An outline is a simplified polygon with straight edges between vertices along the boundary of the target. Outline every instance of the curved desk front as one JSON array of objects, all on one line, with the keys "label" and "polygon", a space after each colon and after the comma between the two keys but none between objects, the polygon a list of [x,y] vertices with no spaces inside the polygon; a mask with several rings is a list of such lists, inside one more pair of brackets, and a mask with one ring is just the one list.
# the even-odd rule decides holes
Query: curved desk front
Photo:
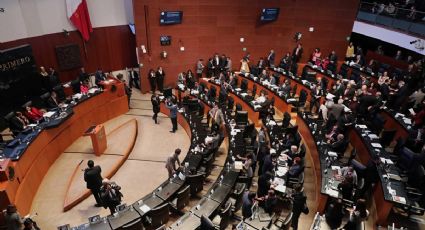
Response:
[{"label": "curved desk front", "polygon": [[124,87],[118,87],[117,91],[105,91],[79,103],[73,109],[73,115],[54,128],[42,130],[38,135],[28,146],[22,156],[18,160],[13,162],[11,167],[15,170],[15,176],[7,181],[0,183],[0,199],[1,201],[0,208],[5,208],[8,204],[15,203],[20,213],[24,215],[29,213],[33,199],[45,175],[51,166],[55,161],[65,150],[69,146],[80,137],[81,137],[86,129],[92,125],[103,123],[128,111],[128,105],[127,96],[119,91]]}]

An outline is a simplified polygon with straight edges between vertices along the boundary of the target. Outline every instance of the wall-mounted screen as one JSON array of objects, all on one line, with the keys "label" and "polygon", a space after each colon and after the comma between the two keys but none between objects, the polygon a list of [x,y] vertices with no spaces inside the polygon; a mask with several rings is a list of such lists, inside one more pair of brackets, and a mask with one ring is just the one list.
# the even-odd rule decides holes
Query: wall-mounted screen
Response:
[{"label": "wall-mounted screen", "polygon": [[279,14],[280,8],[263,8],[262,11],[260,19],[262,21],[273,21],[277,20]]},{"label": "wall-mounted screen", "polygon": [[183,12],[181,11],[162,11],[160,15],[160,24],[162,25],[179,24],[182,22]]}]

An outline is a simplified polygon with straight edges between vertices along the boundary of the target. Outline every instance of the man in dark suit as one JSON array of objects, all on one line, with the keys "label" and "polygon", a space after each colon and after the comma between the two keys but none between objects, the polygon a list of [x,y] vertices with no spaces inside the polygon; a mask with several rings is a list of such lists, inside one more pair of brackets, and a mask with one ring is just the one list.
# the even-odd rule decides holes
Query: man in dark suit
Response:
[{"label": "man in dark suit", "polygon": [[47,100],[46,103],[49,109],[53,109],[59,107],[61,103],[60,99],[57,96],[56,92],[54,91],[52,91],[50,96]]},{"label": "man in dark suit", "polygon": [[95,84],[100,87],[101,87],[100,83],[106,80],[106,77],[104,73],[101,68],[98,68],[98,69],[95,74]]},{"label": "man in dark suit", "polygon": [[269,67],[274,68],[275,66],[275,53],[273,49],[272,49],[267,57],[267,59]]},{"label": "man in dark suit", "polygon": [[89,77],[87,73],[86,72],[84,67],[83,66],[80,70],[80,72],[78,76],[79,81],[82,82],[86,81]]},{"label": "man in dark suit", "polygon": [[208,61],[207,66],[207,77],[210,78],[213,76],[215,68],[213,61],[213,60],[211,57]]},{"label": "man in dark suit", "polygon": [[298,43],[297,47],[293,49],[292,55],[292,59],[294,63],[298,63],[300,60],[302,56],[303,51],[302,44],[300,43]]},{"label": "man in dark suit", "polygon": [[133,86],[133,85],[138,89],[140,90],[140,86],[139,75],[135,69],[131,68],[130,68],[128,72],[129,80],[129,87],[132,88]]},{"label": "man in dark suit", "polygon": [[165,73],[162,67],[160,66],[159,66],[156,72],[156,78],[158,89],[161,93],[163,92],[164,82],[165,77]]},{"label": "man in dark suit", "polygon": [[345,141],[344,136],[343,134],[338,134],[337,137],[337,141],[336,141],[330,145],[330,149],[335,152],[339,154],[337,155],[343,155],[345,150],[346,150],[347,146],[347,142]]},{"label": "man in dark suit", "polygon": [[216,76],[218,76],[220,71],[221,66],[221,62],[222,62],[218,54],[215,54],[214,58],[213,58],[214,74]]},{"label": "man in dark suit", "polygon": [[84,174],[84,180],[86,181],[87,187],[87,188],[91,190],[92,193],[95,198],[96,202],[95,206],[97,207],[101,207],[102,206],[102,202],[100,194],[100,189],[102,185],[101,167],[97,165],[98,166],[94,166],[94,162],[90,159],[87,164],[88,168],[85,169]]}]

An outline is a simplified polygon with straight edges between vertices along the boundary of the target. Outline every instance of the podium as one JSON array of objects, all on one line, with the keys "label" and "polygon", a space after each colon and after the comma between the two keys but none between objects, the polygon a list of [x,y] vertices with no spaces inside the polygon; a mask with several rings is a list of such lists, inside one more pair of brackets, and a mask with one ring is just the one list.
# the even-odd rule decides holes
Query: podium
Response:
[{"label": "podium", "polygon": [[93,149],[96,156],[99,156],[106,150],[107,146],[107,142],[106,138],[105,129],[103,125],[93,125],[95,126],[91,126],[84,134],[84,136],[89,136],[91,137]]}]

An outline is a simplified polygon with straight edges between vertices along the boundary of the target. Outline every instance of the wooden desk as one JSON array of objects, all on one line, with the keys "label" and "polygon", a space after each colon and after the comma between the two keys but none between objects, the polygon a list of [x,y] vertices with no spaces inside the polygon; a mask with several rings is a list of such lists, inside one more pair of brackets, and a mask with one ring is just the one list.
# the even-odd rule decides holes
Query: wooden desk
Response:
[{"label": "wooden desk", "polygon": [[67,120],[57,127],[50,129],[43,130],[35,140],[30,145],[20,159],[12,164],[15,171],[15,176],[14,180],[0,183],[0,208],[4,209],[8,203],[15,203],[20,213],[24,215],[29,213],[33,199],[45,175],[51,166],[55,161],[65,150],[69,146],[77,139],[82,136],[87,127],[95,123],[99,124],[107,121],[128,111],[128,102],[124,92],[120,92],[119,88],[114,92],[107,90],[100,94],[82,102],[73,108],[75,113]]},{"label": "wooden desk", "polygon": [[392,130],[397,130],[396,135],[395,135],[393,140],[397,140],[397,138],[401,137],[404,139],[406,139],[407,138],[409,134],[407,129],[397,120],[396,120],[394,116],[387,111],[385,110],[384,110],[379,113],[385,118],[386,122],[384,124],[384,128],[385,130],[389,130],[394,129]]},{"label": "wooden desk", "polygon": [[306,155],[310,156],[315,180],[315,187],[316,192],[315,196],[316,206],[316,212],[323,214],[325,210],[328,198],[327,195],[321,193],[322,179],[322,174],[319,156],[319,154],[315,140],[308,126],[303,119],[298,115],[296,119],[296,123],[298,126],[298,131],[302,137],[303,141],[306,146],[306,150],[309,154]]},{"label": "wooden desk", "polygon": [[[393,206],[393,203],[388,201],[384,199],[383,188],[380,180],[378,180],[373,189],[373,195],[376,208],[377,212],[376,224],[382,226],[386,225],[387,219]],[[352,127],[349,132],[349,136],[351,145],[356,148],[358,157],[363,165],[367,165],[368,161],[372,158],[366,145],[363,141],[363,139],[359,133]]]}]

